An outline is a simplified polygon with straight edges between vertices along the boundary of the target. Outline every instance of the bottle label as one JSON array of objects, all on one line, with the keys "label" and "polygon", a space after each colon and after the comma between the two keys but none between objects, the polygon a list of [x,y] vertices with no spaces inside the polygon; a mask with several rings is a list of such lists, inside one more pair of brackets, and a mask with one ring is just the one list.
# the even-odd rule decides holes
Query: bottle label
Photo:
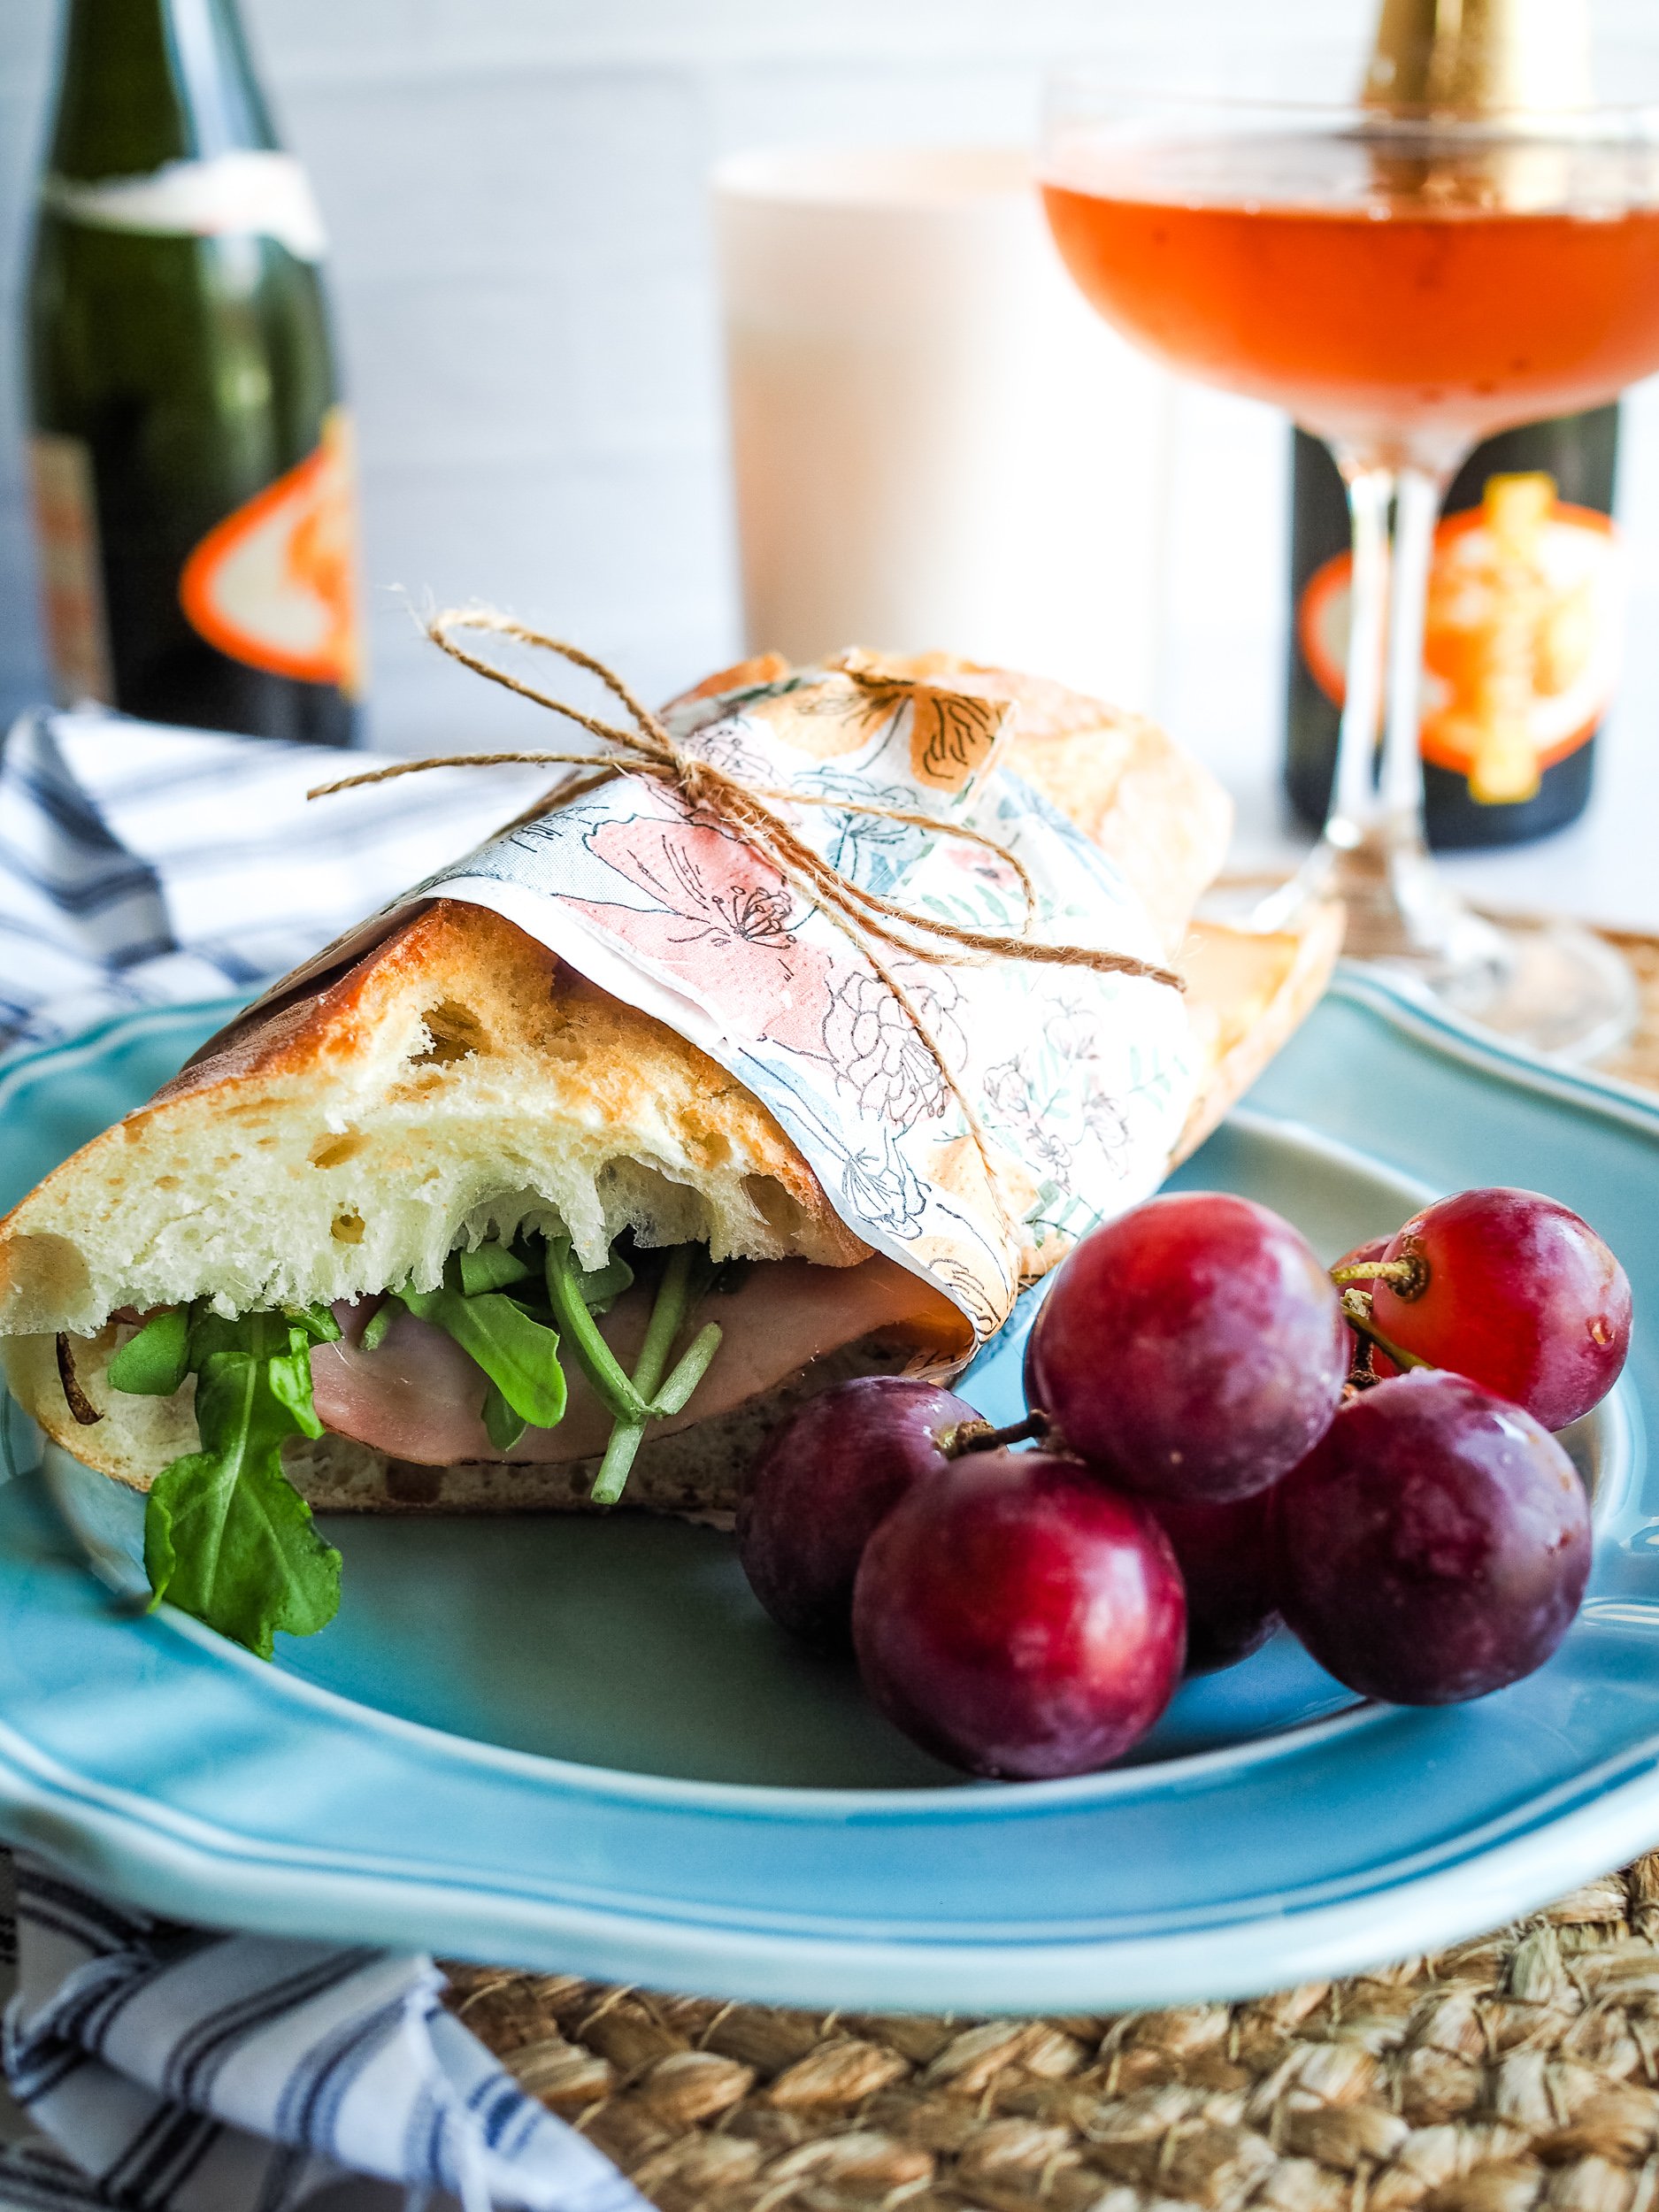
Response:
[{"label": "bottle label", "polygon": [[36,432],[28,442],[43,618],[58,696],[62,703],[112,703],[113,689],[102,572],[91,454],[85,442],[66,435]]},{"label": "bottle label", "polygon": [[[1543,772],[1590,740],[1604,716],[1617,684],[1622,649],[1624,568],[1617,527],[1603,512],[1558,501],[1554,478],[1538,472],[1488,478],[1480,506],[1444,518],[1436,530],[1426,621],[1421,749],[1424,759],[1466,777],[1471,798],[1490,804],[1518,803],[1535,795]],[[1298,638],[1310,672],[1339,708],[1344,698],[1352,560],[1346,553],[1325,564],[1308,580],[1298,610]]]},{"label": "bottle label", "polygon": [[337,406],[325,417],[322,441],[311,454],[218,524],[193,548],[180,575],[180,599],[187,618],[199,634],[231,658],[273,673],[336,687],[351,696],[360,696],[362,672],[355,577],[356,533],[355,478],[349,417]]},{"label": "bottle label", "polygon": [[241,150],[204,159],[173,161],[147,174],[83,181],[49,173],[41,181],[42,204],[58,214],[84,226],[155,235],[195,236],[247,234],[271,236],[300,259],[320,262],[327,247],[321,218],[304,170],[296,159],[281,152]]}]

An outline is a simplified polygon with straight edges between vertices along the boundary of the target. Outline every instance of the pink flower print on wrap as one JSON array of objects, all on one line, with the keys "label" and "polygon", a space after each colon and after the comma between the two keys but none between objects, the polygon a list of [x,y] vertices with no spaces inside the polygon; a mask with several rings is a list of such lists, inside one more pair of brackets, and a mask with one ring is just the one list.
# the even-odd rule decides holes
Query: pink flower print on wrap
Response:
[{"label": "pink flower print on wrap", "polygon": [[737,836],[718,825],[677,811],[602,823],[585,839],[590,851],[658,903],[649,907],[582,898],[569,902],[642,960],[716,1014],[732,1033],[772,1040],[789,1048],[821,1055],[823,1022],[839,967],[822,952],[800,941],[793,926],[794,897],[784,878]]},{"label": "pink flower print on wrap", "polygon": [[1018,877],[1011,864],[994,852],[970,841],[946,841],[941,849],[949,864],[958,872],[995,889],[1008,902],[1010,911],[1023,918],[1025,908],[1024,895]]}]

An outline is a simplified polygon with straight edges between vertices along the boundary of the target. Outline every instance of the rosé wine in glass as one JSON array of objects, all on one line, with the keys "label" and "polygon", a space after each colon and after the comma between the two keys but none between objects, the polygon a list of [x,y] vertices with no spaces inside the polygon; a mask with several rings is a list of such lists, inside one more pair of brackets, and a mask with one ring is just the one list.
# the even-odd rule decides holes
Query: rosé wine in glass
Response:
[{"label": "ros\u00e9 wine in glass", "polygon": [[1463,112],[1381,110],[1360,98],[1325,102],[1126,89],[1119,79],[1083,69],[1052,84],[1039,180],[1054,238],[1079,288],[1108,321],[1174,370],[1284,408],[1331,446],[1348,484],[1354,524],[1353,615],[1335,790],[1325,835],[1297,877],[1253,910],[1257,927],[1294,927],[1312,902],[1339,895],[1348,905],[1349,953],[1382,961],[1456,1011],[1543,1050],[1588,1058],[1616,1045],[1635,1012],[1630,971],[1607,943],[1568,926],[1499,929],[1463,905],[1429,862],[1422,834],[1419,731],[1425,604],[1435,518],[1449,475],[1478,442],[1499,429],[1600,403],[1659,367],[1659,106]]}]

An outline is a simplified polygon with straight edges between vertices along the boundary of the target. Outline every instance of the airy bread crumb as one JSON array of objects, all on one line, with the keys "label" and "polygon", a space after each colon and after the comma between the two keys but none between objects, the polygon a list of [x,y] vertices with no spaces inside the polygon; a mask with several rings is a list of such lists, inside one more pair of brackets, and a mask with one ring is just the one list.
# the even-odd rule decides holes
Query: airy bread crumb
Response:
[{"label": "airy bread crumb", "polygon": [[210,1297],[221,1313],[334,1302],[407,1281],[431,1289],[455,1245],[564,1223],[585,1265],[602,1265],[612,1239],[629,1227],[647,1245],[705,1241],[716,1258],[799,1256],[834,1267],[853,1264],[869,1250],[834,1215],[810,1168],[767,1110],[723,1070],[663,1025],[596,990],[524,933],[486,909],[434,902],[335,981],[234,1027],[153,1100],[75,1156],[0,1223],[0,1332],[94,1333],[112,1313]]}]

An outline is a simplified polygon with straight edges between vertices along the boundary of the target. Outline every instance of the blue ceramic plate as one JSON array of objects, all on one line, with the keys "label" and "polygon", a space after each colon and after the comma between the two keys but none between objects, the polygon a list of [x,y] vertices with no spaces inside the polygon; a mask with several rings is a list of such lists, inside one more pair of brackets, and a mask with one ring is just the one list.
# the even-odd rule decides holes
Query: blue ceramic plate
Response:
[{"label": "blue ceramic plate", "polygon": [[[1627,1379],[1576,1444],[1596,1496],[1597,1563],[1585,1613],[1554,1662],[1526,1682],[1472,1707],[1414,1712],[1359,1705],[1283,1639],[1232,1673],[1189,1686],[1133,1763],[1104,1775],[1042,1786],[965,1785],[885,1728],[846,1667],[803,1656],[749,1598],[728,1539],[648,1520],[335,1521],[347,1577],[337,1623],[264,1666],[172,1613],[135,1619],[112,1594],[134,1576],[138,1502],[58,1455],[0,1488],[0,1825],[160,1911],[288,1932],[408,1943],[453,1954],[738,1997],[880,2008],[1092,2009],[1230,1996],[1431,1948],[1532,1908],[1659,1839],[1659,1481],[1645,1467],[1642,1409],[1659,1392],[1659,1109],[1634,1092],[1552,1072],[1417,1010],[1371,981],[1346,977],[1179,1182],[1240,1189],[1291,1214],[1328,1256],[1398,1222],[1428,1190],[1505,1180],[1554,1192],[1609,1231],[1632,1275],[1640,1319]],[[217,1006],[129,1018],[13,1065],[0,1080],[0,1167],[8,1199],[169,1072],[227,1010]],[[987,1415],[1014,1415],[1025,1312],[978,1363],[967,1392]]]}]

